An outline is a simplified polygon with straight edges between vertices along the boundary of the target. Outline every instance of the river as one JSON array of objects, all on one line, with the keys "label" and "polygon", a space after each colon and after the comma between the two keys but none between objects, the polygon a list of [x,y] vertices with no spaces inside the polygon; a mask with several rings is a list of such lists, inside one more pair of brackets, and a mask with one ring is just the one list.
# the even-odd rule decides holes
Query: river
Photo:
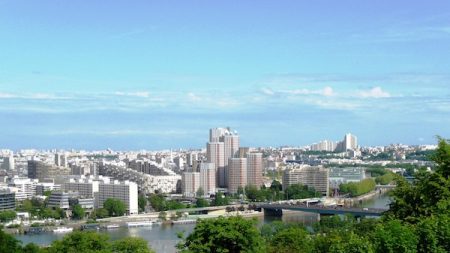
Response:
[{"label": "river", "polygon": [[[152,248],[158,253],[172,253],[176,252],[175,246],[179,241],[177,234],[180,232],[184,232],[185,236],[194,230],[195,224],[179,224],[177,225],[163,225],[150,227],[130,228],[122,227],[114,230],[102,231],[98,232],[108,234],[111,239],[114,240],[129,236],[135,236],[140,237],[148,241]],[[299,212],[287,212],[281,217],[259,217],[260,225],[278,220],[281,220],[285,222],[301,222],[309,225],[316,221],[317,216],[315,214]],[[43,234],[29,235],[16,235],[16,238],[20,240],[25,244],[32,242],[41,245],[48,245],[55,240],[61,239],[64,235],[51,233],[41,233]],[[362,207],[381,208],[388,208],[388,204],[390,203],[390,198],[386,195],[380,195],[372,199],[364,201],[358,205]]]}]

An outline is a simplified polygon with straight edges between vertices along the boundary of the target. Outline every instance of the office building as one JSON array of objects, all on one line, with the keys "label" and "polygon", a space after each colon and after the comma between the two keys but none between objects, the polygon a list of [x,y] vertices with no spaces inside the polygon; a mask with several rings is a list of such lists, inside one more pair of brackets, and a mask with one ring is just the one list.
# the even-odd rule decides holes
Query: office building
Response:
[{"label": "office building", "polygon": [[52,191],[50,196],[49,197],[47,205],[48,207],[59,208],[66,210],[70,208],[69,201],[70,198],[73,198],[78,196],[77,193],[73,192],[72,192]]},{"label": "office building", "polygon": [[23,201],[21,200],[30,199],[36,194],[36,185],[38,184],[38,180],[37,179],[33,179],[15,176],[16,177],[11,178],[9,183],[8,186],[14,188],[15,188],[15,193],[16,200]]},{"label": "office building", "polygon": [[206,195],[208,195],[215,194],[216,190],[216,177],[215,168],[213,163],[201,163],[200,166],[200,186],[203,190]]},{"label": "office building", "polygon": [[61,191],[61,186],[60,184],[56,184],[51,182],[44,182],[40,183],[37,183],[35,187],[36,191],[36,195],[39,196],[44,196],[45,192],[48,191]]},{"label": "office building", "polygon": [[361,167],[343,167],[345,168],[337,167],[331,167],[333,168],[329,168],[329,176],[330,188],[335,189],[339,188],[340,185],[344,183],[353,182],[358,182],[364,179],[365,179],[365,169]]},{"label": "office building", "polygon": [[3,169],[11,171],[15,170],[15,161],[12,151],[9,155],[3,158],[3,165],[2,163]]},{"label": "office building", "polygon": [[208,142],[207,145],[207,162],[210,163],[214,163],[215,168],[216,172],[216,176],[217,184],[222,187],[226,187],[225,182],[225,176],[226,178],[225,171],[224,149],[224,143],[222,142]]},{"label": "office building", "polygon": [[262,174],[263,168],[263,164],[262,153],[248,153],[247,156],[247,185],[253,185],[257,187],[261,187],[263,183]]},{"label": "office building", "polygon": [[224,136],[220,138],[221,140],[224,144],[224,160],[225,164],[224,169],[224,174],[225,176],[223,181],[223,185],[228,185],[228,176],[227,178],[229,168],[228,163],[229,159],[235,157],[239,149],[239,136],[231,131],[227,131]]},{"label": "office building", "polygon": [[10,191],[9,189],[0,189],[0,211],[11,210],[15,210],[15,204],[16,202],[15,197],[15,193]]},{"label": "office building", "polygon": [[65,153],[56,153],[55,156],[54,161],[56,166],[63,167],[67,167],[68,165],[67,154]]},{"label": "office building", "polygon": [[294,184],[300,184],[305,185],[321,193],[325,196],[328,196],[329,192],[329,170],[320,166],[312,166],[306,165],[290,164],[285,170],[283,176],[283,183],[282,181],[283,190],[287,189],[288,186]]},{"label": "office building", "polygon": [[331,141],[327,140],[325,140],[318,143],[316,143],[310,146],[310,149],[313,151],[324,151],[331,152],[335,151],[337,146],[336,142]]},{"label": "office building", "polygon": [[200,186],[200,173],[198,172],[185,172],[183,173],[182,174],[182,192],[184,196],[189,197],[196,197],[196,193],[198,190]]},{"label": "office building", "polygon": [[228,191],[231,193],[237,193],[239,187],[240,187],[244,188],[247,184],[247,159],[245,158],[231,158],[229,159],[228,182]]},{"label": "office building", "polygon": [[65,176],[69,175],[71,171],[70,168],[64,167],[60,167],[53,165],[47,164],[41,161],[31,160],[29,161],[28,162],[28,177],[32,179],[37,179],[41,180],[52,179],[59,176]]},{"label": "office building", "polygon": [[126,208],[128,214],[138,214],[138,187],[136,183],[128,181],[124,181],[120,182],[116,180],[108,184],[103,183],[99,184],[99,189],[96,200],[96,204],[97,208],[103,208],[103,204],[107,199],[112,198],[118,199],[125,203]]}]

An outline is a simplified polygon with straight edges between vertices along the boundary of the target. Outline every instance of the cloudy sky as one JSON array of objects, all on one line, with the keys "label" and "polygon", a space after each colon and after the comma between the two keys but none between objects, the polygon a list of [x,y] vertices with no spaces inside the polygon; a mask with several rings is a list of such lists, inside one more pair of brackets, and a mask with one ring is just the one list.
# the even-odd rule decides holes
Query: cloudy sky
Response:
[{"label": "cloudy sky", "polygon": [[210,127],[229,126],[240,132],[242,145],[255,146],[305,145],[325,139],[338,140],[348,131],[357,135],[361,145],[381,145],[393,143],[419,144],[435,143],[435,134],[450,138],[450,1],[444,1],[336,1],[212,1],[73,1],[40,1],[0,0],[0,148],[18,149],[23,148],[131,149],[198,148],[205,145]]}]

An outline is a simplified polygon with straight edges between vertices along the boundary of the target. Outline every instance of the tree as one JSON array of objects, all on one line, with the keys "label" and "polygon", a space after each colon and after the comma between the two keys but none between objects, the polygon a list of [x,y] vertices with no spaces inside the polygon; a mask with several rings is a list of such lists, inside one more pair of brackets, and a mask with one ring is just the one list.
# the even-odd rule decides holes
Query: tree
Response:
[{"label": "tree", "polygon": [[164,196],[160,194],[152,194],[149,199],[151,204],[151,205],[155,211],[162,211],[167,210],[166,203]]},{"label": "tree", "polygon": [[282,185],[279,181],[275,180],[273,180],[271,184],[270,188],[275,191],[282,191]]},{"label": "tree", "polygon": [[148,242],[141,238],[128,237],[113,242],[112,245],[112,252],[117,253],[154,253],[154,251],[148,248]]},{"label": "tree", "polygon": [[17,217],[17,215],[15,211],[3,211],[1,212],[0,213],[0,220],[1,222],[5,222],[13,220]]},{"label": "tree", "polygon": [[322,193],[317,192],[313,189],[309,188],[308,186],[300,184],[291,184],[293,185],[289,185],[285,191],[286,199],[301,199],[315,197],[320,197]]},{"label": "tree", "polygon": [[138,202],[139,210],[142,212],[146,211],[145,210],[145,208],[147,204],[147,198],[144,196],[140,195],[138,198]]},{"label": "tree", "polygon": [[277,253],[275,252],[286,253],[294,252],[303,253],[312,252],[313,248],[312,240],[307,231],[303,227],[297,226],[286,226],[281,229],[275,232],[275,234],[268,239],[268,252],[271,253]]},{"label": "tree", "polygon": [[49,253],[72,252],[108,252],[110,249],[110,244],[108,240],[109,239],[107,235],[93,232],[85,232],[77,231],[67,235],[61,240],[54,241],[47,250]]},{"label": "tree", "polygon": [[254,185],[250,185],[245,187],[245,192],[248,199],[252,201],[264,201],[265,199],[264,190],[260,190]]},{"label": "tree", "polygon": [[197,208],[208,207],[209,205],[208,201],[203,198],[197,198],[196,202],[196,206]]},{"label": "tree", "polygon": [[77,204],[73,206],[72,211],[72,218],[75,219],[83,219],[85,215],[85,210],[80,206],[82,205]]},{"label": "tree", "polygon": [[213,219],[203,219],[199,221],[191,234],[187,238],[177,245],[181,252],[194,252],[198,253],[209,252],[228,252],[232,253],[245,252],[249,253],[264,252],[264,241],[255,225],[255,220],[247,220],[239,216],[227,218],[221,217]]},{"label": "tree", "polygon": [[199,187],[196,193],[196,196],[199,198],[203,197],[205,194],[204,189],[201,187]]},{"label": "tree", "polygon": [[432,155],[432,159],[436,164],[436,168],[434,172],[429,172],[423,171],[415,173],[415,182],[411,184],[401,177],[396,177],[396,187],[392,193],[393,201],[390,205],[390,209],[388,214],[411,223],[417,223],[423,217],[429,217],[433,215],[447,214],[450,209],[450,146],[449,141],[439,138],[439,142],[438,147],[434,155]]},{"label": "tree", "polygon": [[52,193],[52,191],[50,190],[46,190],[45,192],[44,190],[44,194],[43,192],[44,196],[46,196],[48,199],[48,196],[49,198]]},{"label": "tree", "polygon": [[400,220],[390,220],[382,223],[380,223],[376,226],[373,237],[370,241],[372,241],[374,245],[376,252],[396,253],[397,252],[416,252],[417,243],[418,239],[414,232],[414,228],[409,225],[402,224]]},{"label": "tree", "polygon": [[42,252],[40,247],[37,245],[33,243],[31,243],[27,244],[24,248],[23,246],[22,253],[37,253]]},{"label": "tree", "polygon": [[124,203],[121,200],[112,198],[108,198],[104,203],[103,205],[104,207],[108,212],[109,216],[122,216],[124,215],[126,211],[126,207]]},{"label": "tree", "polygon": [[244,194],[244,188],[241,186],[240,185],[237,189],[237,195],[239,196],[243,194]]},{"label": "tree", "polygon": [[95,209],[93,213],[91,214],[91,218],[100,219],[108,217],[108,211],[106,209],[102,208],[97,208],[99,209]]},{"label": "tree", "polygon": [[229,203],[229,198],[225,196],[222,192],[217,192],[211,204],[213,206],[221,206],[228,205]]},{"label": "tree", "polygon": [[22,251],[22,249],[20,241],[16,239],[12,236],[8,234],[6,234],[1,228],[0,231],[0,253],[21,253]]}]

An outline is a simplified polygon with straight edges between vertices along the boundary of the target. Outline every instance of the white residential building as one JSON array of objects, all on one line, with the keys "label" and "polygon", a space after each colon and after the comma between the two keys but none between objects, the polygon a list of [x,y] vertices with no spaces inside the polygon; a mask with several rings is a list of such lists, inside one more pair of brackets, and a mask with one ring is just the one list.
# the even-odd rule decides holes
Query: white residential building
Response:
[{"label": "white residential building", "polygon": [[99,189],[96,200],[96,208],[103,208],[103,204],[107,199],[112,198],[118,199],[124,202],[127,209],[128,214],[138,214],[138,187],[136,183],[127,181],[120,182],[116,180],[108,184],[99,184]]}]

